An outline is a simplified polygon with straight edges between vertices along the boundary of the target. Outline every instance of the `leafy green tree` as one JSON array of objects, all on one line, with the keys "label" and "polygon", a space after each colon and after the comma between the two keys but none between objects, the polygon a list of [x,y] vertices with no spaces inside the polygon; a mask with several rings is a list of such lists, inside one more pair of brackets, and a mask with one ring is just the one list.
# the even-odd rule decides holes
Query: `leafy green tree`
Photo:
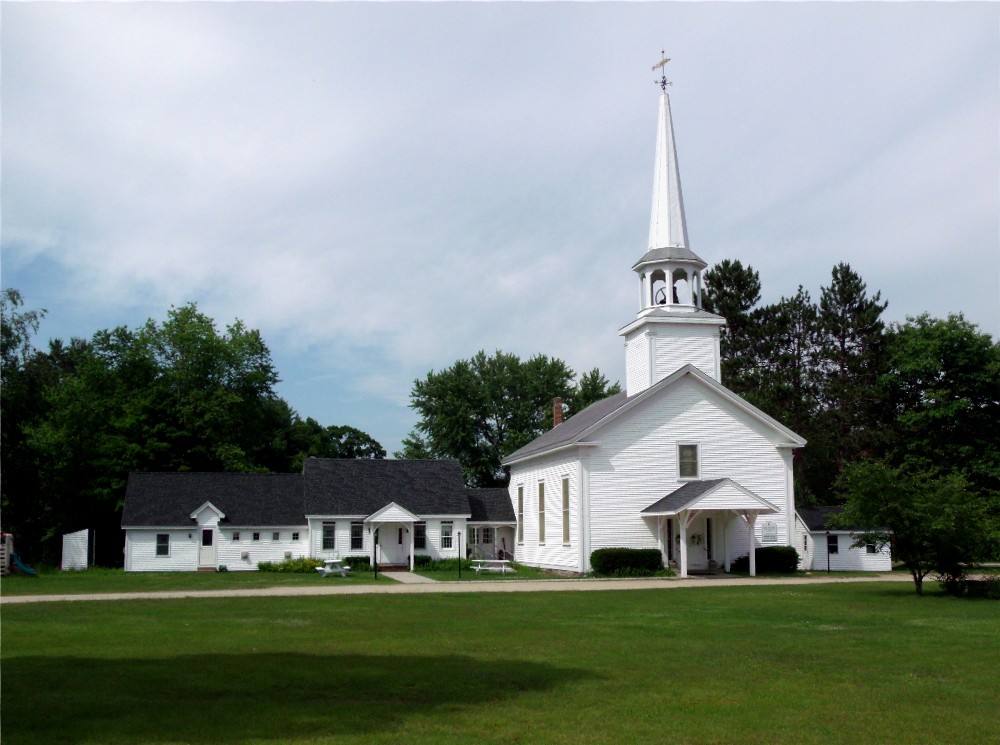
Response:
[{"label": "leafy green tree", "polygon": [[983,493],[1000,493],[1000,366],[1000,345],[960,315],[951,315],[946,319],[936,319],[924,314],[891,328],[888,339],[888,370],[880,382],[890,404],[893,417],[886,453],[893,463],[912,469],[935,473],[960,472]]},{"label": "leafy green tree", "polygon": [[278,376],[261,335],[238,321],[221,330],[193,304],[171,309],[162,324],[151,320],[137,330],[122,327],[96,332],[89,340],[51,341],[47,354],[27,348],[24,335],[38,325],[31,317],[17,318],[10,303],[4,305],[5,352],[10,351],[2,392],[4,405],[3,500],[5,528],[13,528],[38,548],[41,561],[57,560],[60,534],[85,527],[98,529],[103,563],[120,562],[120,513],[128,474],[133,471],[286,471],[299,467],[308,455],[331,457],[384,457],[384,449],[366,434],[352,427],[324,427],[312,419],[303,420],[273,392]]},{"label": "leafy green tree", "polygon": [[411,394],[411,406],[421,416],[416,428],[405,440],[397,457],[418,458],[455,458],[461,462],[467,483],[472,486],[505,486],[508,477],[499,463],[503,457],[533,440],[552,426],[552,405],[554,397],[561,397],[573,414],[582,407],[619,390],[618,384],[613,385],[596,369],[582,376],[579,387],[573,384],[574,372],[562,361],[539,354],[527,360],[499,351],[490,356],[481,350],[471,359],[458,361],[444,371],[428,373],[424,379],[415,380]]},{"label": "leafy green tree", "polygon": [[385,449],[375,440],[366,433],[353,427],[341,425],[324,426],[312,418],[302,419],[294,414],[290,438],[294,454],[291,460],[291,471],[300,471],[306,458],[310,457],[360,459],[383,459],[386,455]]},{"label": "leafy green tree", "polygon": [[862,528],[855,545],[871,543],[881,546],[892,544],[893,560],[901,561],[910,572],[918,595],[923,595],[923,580],[928,574],[935,573],[954,581],[962,577],[970,565],[990,557],[996,547],[997,529],[995,516],[991,514],[990,506],[960,473],[939,474],[896,468],[878,460],[849,464],[838,479],[838,489],[847,501],[838,521],[844,528]]}]

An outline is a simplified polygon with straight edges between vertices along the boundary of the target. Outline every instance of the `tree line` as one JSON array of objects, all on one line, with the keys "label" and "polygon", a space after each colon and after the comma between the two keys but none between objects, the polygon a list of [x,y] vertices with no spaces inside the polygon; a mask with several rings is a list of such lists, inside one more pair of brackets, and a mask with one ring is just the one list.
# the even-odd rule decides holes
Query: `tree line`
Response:
[{"label": "tree line", "polygon": [[0,296],[0,375],[0,453],[3,457],[0,496],[4,531],[14,532],[19,552],[31,561],[58,563],[62,534],[85,528],[96,529],[99,564],[121,564],[120,516],[128,474],[133,471],[298,471],[306,457],[384,458],[386,450],[366,433],[348,426],[324,426],[310,417],[303,418],[274,392],[279,376],[261,334],[237,320],[222,330],[193,303],[171,309],[162,323],[150,320],[136,330],[123,326],[94,333],[90,339],[52,340],[44,351],[31,343],[46,311],[26,309],[19,291],[7,288]]}]

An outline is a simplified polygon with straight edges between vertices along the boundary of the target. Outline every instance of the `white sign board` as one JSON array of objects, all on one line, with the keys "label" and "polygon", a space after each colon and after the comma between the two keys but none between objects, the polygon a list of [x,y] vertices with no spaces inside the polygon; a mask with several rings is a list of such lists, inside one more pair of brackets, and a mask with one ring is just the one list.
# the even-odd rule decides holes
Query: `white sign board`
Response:
[{"label": "white sign board", "polygon": [[766,522],[762,524],[762,542],[777,542],[777,524],[773,522]]}]

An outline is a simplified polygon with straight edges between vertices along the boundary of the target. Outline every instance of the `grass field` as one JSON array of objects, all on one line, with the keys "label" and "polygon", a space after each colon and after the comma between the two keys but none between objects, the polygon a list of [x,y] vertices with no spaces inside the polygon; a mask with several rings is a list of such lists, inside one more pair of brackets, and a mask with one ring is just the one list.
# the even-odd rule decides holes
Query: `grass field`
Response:
[{"label": "grass field", "polygon": [[649,591],[170,600],[13,605],[3,607],[3,745],[62,743],[198,744],[217,743],[615,743],[1000,743],[996,696],[1000,661],[1000,603],[958,600],[935,594],[918,599],[908,584],[878,584],[711,588]]}]

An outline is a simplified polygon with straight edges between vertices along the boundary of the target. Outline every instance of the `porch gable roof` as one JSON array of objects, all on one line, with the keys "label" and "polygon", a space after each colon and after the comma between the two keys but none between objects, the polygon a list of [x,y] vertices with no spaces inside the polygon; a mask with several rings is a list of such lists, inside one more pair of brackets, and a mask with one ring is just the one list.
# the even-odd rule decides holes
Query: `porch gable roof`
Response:
[{"label": "porch gable roof", "polygon": [[412,523],[419,522],[421,518],[394,502],[391,502],[366,518],[365,522],[374,524],[389,523]]},{"label": "porch gable roof", "polygon": [[758,514],[779,512],[778,508],[739,484],[730,478],[692,481],[686,483],[640,512],[644,516],[674,516],[685,510],[698,510],[733,511]]}]

